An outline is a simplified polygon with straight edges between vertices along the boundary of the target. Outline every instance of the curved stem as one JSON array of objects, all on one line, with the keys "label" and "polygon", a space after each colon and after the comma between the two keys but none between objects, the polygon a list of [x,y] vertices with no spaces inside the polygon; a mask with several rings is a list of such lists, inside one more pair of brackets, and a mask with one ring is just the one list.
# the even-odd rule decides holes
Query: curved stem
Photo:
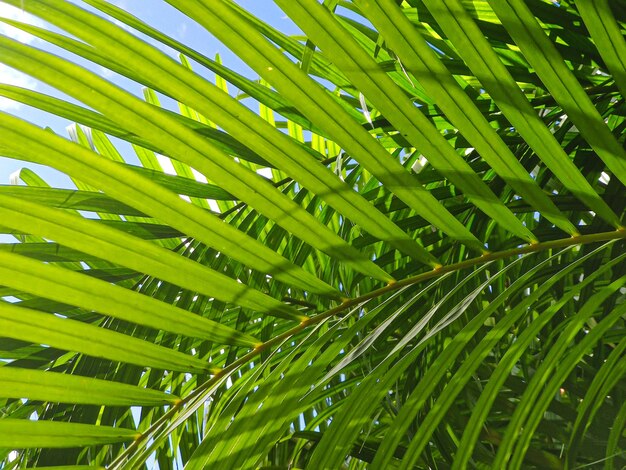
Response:
[{"label": "curved stem", "polygon": [[613,240],[626,239],[626,228],[614,231],[584,235],[527,245],[517,248],[489,253],[457,263],[442,266],[436,269],[397,281],[358,297],[346,299],[339,305],[308,319],[263,343],[258,344],[255,348],[223,368],[214,370],[212,377],[175,404],[143,433],[121,454],[107,468],[111,470],[120,468],[127,457],[183,407],[209,389],[218,381],[250,361],[262,352],[300,332],[309,327],[369,300],[379,297],[407,286],[414,285],[447,273],[482,264],[491,261],[542,251]]}]

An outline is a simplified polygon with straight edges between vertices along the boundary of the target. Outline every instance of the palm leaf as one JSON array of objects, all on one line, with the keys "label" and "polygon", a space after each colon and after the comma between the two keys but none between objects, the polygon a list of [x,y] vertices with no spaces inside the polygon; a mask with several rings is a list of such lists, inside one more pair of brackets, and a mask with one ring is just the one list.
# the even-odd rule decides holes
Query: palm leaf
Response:
[{"label": "palm leaf", "polygon": [[[56,187],[25,167],[0,191],[0,307],[0,436],[2,468],[341,468],[618,468],[626,462],[625,258],[624,47],[626,8],[622,1],[466,0],[275,1],[304,34],[292,38],[230,0],[169,0],[161,3],[214,35],[260,76],[248,76],[106,1],[1,0],[47,22],[39,26],[8,18],[0,20],[39,39],[31,45],[0,35],[0,62],[51,86],[50,94],[0,83],[0,95],[72,122],[66,138],[23,119],[21,111],[0,113],[0,156],[60,169],[76,187]],[[93,72],[98,66],[145,88],[141,97]]]}]

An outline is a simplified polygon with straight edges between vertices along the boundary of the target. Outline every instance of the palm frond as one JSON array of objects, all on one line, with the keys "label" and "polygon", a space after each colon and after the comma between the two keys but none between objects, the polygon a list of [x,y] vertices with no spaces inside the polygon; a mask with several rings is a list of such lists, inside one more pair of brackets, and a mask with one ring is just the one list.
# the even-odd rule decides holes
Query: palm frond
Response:
[{"label": "palm frond", "polygon": [[[1,21],[38,39],[30,45],[0,34],[0,62],[48,85],[50,94],[0,83],[0,96],[71,122],[67,138],[24,119],[20,112],[0,112],[0,156],[48,166],[67,175],[74,187],[57,187],[25,167],[0,192],[0,258],[0,458],[2,468],[367,468],[618,468],[626,463],[626,392],[625,111],[626,5],[620,0],[429,0],[275,1],[304,34],[291,38],[230,0],[169,0],[160,3],[212,33],[259,76],[249,76],[159,30],[108,1],[1,0],[45,21],[45,27],[3,17]],[[141,97],[120,83],[143,86]]]}]

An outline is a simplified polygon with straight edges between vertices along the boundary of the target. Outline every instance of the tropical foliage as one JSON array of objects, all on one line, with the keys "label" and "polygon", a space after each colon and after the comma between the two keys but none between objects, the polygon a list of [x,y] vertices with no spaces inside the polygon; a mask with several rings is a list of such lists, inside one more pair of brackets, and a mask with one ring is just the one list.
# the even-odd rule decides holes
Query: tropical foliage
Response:
[{"label": "tropical foliage", "polygon": [[[51,466],[186,469],[622,468],[626,463],[626,300],[625,228],[626,4],[623,0],[354,0],[350,1],[274,0],[307,36],[290,38],[228,0],[166,0],[214,35],[259,75],[248,77],[161,32],[104,0],[2,0],[44,20],[49,28],[3,20],[76,57],[73,61],[0,36],[0,61],[57,89],[53,96],[4,84],[0,95],[75,122],[68,139],[11,114],[0,113],[0,155],[50,166],[70,175],[76,189],[53,188],[31,170],[21,170],[19,184],[0,186],[0,226],[15,242],[0,245],[0,458],[4,469]],[[100,67],[145,87],[141,98],[94,73]],[[166,46],[177,53],[178,61],[160,50]]]}]

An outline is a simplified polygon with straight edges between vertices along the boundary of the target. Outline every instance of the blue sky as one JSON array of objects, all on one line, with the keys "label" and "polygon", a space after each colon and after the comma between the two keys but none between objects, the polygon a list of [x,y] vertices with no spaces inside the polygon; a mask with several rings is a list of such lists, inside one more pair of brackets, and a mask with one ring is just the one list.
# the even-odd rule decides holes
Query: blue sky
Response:
[{"label": "blue sky", "polygon": [[[251,78],[257,78],[256,74],[239,61],[230,51],[200,26],[179,12],[162,0],[116,0],[111,2],[122,8],[165,33],[210,57],[219,52],[225,65]],[[60,135],[67,136],[67,127],[71,122],[7,100],[0,98],[0,111],[8,112],[41,126],[51,128]],[[256,16],[271,24],[287,34],[299,34],[298,29],[271,0],[239,0],[238,3]],[[55,186],[71,187],[71,182],[61,174],[50,169],[19,161],[0,157],[0,184],[8,184],[11,174],[24,167],[32,168],[49,183]],[[0,83],[7,83],[32,89],[55,96],[65,97],[53,89],[0,64]],[[71,56],[61,50],[52,47],[40,40],[0,23],[0,33],[45,50],[49,50],[64,57]],[[6,17],[44,27],[44,23],[20,10],[4,4],[0,1],[0,17]],[[122,79],[96,65],[93,70],[137,95],[141,97],[142,89],[141,85]],[[177,57],[172,50],[164,49],[167,54]],[[196,66],[195,70],[202,74],[202,69]],[[73,3],[82,4],[80,0],[72,0]],[[124,155],[127,150],[122,147],[121,150]],[[210,71],[206,76],[212,79]]]}]

